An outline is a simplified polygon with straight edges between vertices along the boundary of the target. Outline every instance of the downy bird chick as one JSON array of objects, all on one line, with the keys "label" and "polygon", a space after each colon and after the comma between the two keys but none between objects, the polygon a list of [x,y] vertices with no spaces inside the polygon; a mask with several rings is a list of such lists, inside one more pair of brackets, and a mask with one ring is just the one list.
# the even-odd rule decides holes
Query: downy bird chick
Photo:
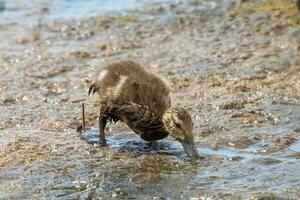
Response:
[{"label": "downy bird chick", "polygon": [[135,133],[139,134],[143,140],[152,142],[163,139],[169,135],[181,143],[188,156],[192,158],[198,158],[198,154],[194,144],[193,129],[193,124],[190,114],[184,108],[177,106],[171,107],[170,90],[166,83],[161,78],[145,69],[140,65],[132,61],[123,61],[107,65],[102,71],[98,80],[91,85],[88,94],[95,93],[99,96],[100,102],[99,121],[100,145],[105,146],[107,145],[105,137],[105,127],[109,119],[115,122],[119,120],[127,124]]}]

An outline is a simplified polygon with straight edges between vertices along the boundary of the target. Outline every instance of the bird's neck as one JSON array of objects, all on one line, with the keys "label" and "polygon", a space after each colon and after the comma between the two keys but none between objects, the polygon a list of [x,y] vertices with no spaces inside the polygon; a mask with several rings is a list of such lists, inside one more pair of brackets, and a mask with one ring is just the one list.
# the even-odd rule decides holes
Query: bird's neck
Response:
[{"label": "bird's neck", "polygon": [[170,126],[169,126],[171,122],[173,113],[174,112],[172,108],[167,108],[169,109],[166,109],[162,116],[162,122],[166,131],[170,132]]}]

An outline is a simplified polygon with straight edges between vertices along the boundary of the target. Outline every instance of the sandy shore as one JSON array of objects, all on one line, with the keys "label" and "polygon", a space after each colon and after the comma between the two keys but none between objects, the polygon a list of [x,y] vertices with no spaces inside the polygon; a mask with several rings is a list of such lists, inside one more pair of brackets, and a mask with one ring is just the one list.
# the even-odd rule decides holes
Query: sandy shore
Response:
[{"label": "sandy shore", "polygon": [[[255,1],[239,4],[229,1],[206,0],[169,4],[154,4],[138,10],[116,15],[99,15],[85,19],[67,20],[47,20],[48,9],[47,4],[40,4],[30,11],[24,22],[0,22],[0,199],[49,199],[53,198],[70,199],[123,199],[300,199],[300,37],[300,16],[292,0]],[[198,151],[204,157],[196,162],[190,162],[179,145],[171,139],[162,141],[162,149],[158,152],[153,151],[123,124],[109,125],[108,141],[110,148],[98,148],[97,126],[95,122],[96,110],[91,99],[87,99],[87,90],[90,83],[94,81],[105,64],[121,59],[132,59],[163,75],[171,83],[173,104],[181,103],[192,113]],[[82,101],[86,103],[89,130],[82,136],[78,136],[76,129],[80,122]]]}]

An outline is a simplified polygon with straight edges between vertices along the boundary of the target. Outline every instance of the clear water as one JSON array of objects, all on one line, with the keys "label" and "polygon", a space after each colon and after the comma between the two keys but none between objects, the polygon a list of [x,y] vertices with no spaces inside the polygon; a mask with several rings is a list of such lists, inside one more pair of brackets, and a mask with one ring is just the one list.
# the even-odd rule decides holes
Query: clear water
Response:
[{"label": "clear water", "polygon": [[150,0],[64,0],[42,1],[32,1],[6,0],[2,0],[0,3],[0,23],[4,24],[9,23],[18,23],[23,22],[31,23],[34,21],[42,19],[52,20],[71,19],[80,19],[90,17],[96,15],[110,15],[134,9],[140,8],[147,4],[151,4],[159,2],[161,3],[168,2],[167,0],[160,1]]},{"label": "clear water", "polygon": [[50,19],[65,18],[83,18],[89,16],[100,14],[108,14],[122,11],[135,8],[140,7],[148,1],[138,0],[91,0],[87,1],[81,0],[69,0],[61,1],[57,0],[52,3],[50,10],[49,17]]},{"label": "clear water", "polygon": [[300,140],[297,141],[290,146],[290,150],[298,152],[300,152]]}]

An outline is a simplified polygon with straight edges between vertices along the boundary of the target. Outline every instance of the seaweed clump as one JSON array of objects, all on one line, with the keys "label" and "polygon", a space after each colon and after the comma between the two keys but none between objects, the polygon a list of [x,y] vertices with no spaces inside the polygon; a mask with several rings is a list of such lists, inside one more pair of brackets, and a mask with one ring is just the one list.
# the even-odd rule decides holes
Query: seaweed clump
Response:
[{"label": "seaweed clump", "polygon": [[296,7],[300,6],[296,4],[295,1],[289,0],[265,0],[261,1],[251,1],[244,3],[236,4],[233,8],[229,10],[228,14],[231,16],[243,15],[247,15],[252,14],[258,12],[266,12],[270,14],[271,18],[275,18],[276,20],[280,19],[281,21],[291,25],[300,24],[300,17],[298,8]]}]

